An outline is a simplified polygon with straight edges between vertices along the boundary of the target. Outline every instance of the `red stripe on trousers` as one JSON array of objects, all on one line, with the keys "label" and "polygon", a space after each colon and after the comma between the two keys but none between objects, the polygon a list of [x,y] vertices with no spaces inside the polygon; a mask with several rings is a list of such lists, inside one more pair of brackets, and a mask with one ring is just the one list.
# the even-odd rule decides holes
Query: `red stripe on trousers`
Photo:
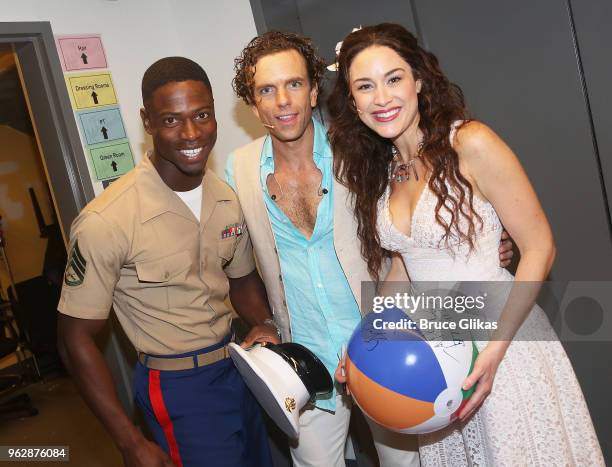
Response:
[{"label": "red stripe on trousers", "polygon": [[176,439],[174,435],[174,431],[172,422],[166,408],[161,391],[160,378],[160,370],[149,370],[149,395],[154,414],[157,420],[160,424],[163,430],[169,447],[171,459],[177,467],[182,467],[182,462],[180,456]]}]

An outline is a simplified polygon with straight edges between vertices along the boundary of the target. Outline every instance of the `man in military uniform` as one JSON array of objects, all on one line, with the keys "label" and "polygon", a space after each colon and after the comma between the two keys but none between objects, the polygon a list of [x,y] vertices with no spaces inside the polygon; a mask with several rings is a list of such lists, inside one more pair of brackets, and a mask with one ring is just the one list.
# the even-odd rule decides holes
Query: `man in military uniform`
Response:
[{"label": "man in military uniform", "polygon": [[[153,150],[132,170],[84,208],[72,225],[70,255],[60,302],[59,335],[61,355],[86,401],[110,433],[128,466],[271,466],[267,439],[257,404],[228,357],[226,346],[229,340],[231,312],[225,303],[228,294],[236,310],[252,327],[244,345],[259,341],[278,342],[264,287],[255,268],[250,238],[235,193],[205,166],[216,139],[216,124],[211,86],[204,70],[191,60],[173,56],[154,63],[146,72],[142,80],[143,107],[141,114],[145,130],[152,136]],[[93,338],[105,326],[112,305],[129,340],[139,352],[135,378],[135,397],[158,444],[147,441],[124,412],[117,397],[108,367]]]}]

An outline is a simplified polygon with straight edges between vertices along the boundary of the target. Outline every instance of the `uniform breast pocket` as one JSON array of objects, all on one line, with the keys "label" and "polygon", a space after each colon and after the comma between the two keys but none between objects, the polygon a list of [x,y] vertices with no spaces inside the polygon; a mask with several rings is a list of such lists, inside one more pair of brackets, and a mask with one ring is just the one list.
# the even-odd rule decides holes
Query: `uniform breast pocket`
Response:
[{"label": "uniform breast pocket", "polygon": [[218,255],[221,260],[222,266],[225,266],[233,257],[235,246],[235,238],[231,237],[229,238],[220,240],[218,243]]},{"label": "uniform breast pocket", "polygon": [[157,259],[137,262],[135,264],[139,283],[142,289],[146,289],[146,297],[142,297],[149,303],[153,302],[156,307],[164,307],[169,308],[177,305],[177,297],[181,297],[181,292],[185,287],[188,272],[192,264],[192,260],[188,251],[181,251],[181,252]]}]

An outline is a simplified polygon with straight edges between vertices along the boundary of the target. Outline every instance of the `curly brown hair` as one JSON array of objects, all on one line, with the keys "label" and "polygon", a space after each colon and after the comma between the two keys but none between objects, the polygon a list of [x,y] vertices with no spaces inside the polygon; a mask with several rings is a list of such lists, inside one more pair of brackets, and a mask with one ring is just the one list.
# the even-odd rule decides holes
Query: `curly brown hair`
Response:
[{"label": "curly brown hair", "polygon": [[[420,153],[425,164],[431,171],[428,186],[437,198],[435,213],[436,220],[445,230],[444,240],[447,246],[450,237],[467,242],[472,250],[474,246],[475,218],[482,221],[473,208],[473,191],[470,182],[460,173],[458,155],[449,142],[450,127],[456,120],[469,121],[462,91],[443,74],[436,57],[419,46],[416,38],[401,25],[390,23],[383,23],[373,26],[365,27],[348,35],[343,42],[338,59],[338,76],[333,90],[327,102],[331,122],[329,136],[334,155],[334,172],[337,179],[347,187],[353,196],[362,256],[367,262],[369,272],[374,278],[378,278],[383,258],[389,256],[390,252],[383,249],[376,229],[377,217],[377,203],[389,184],[390,164],[393,158],[391,141],[378,135],[361,122],[354,106],[350,90],[349,69],[354,58],[362,51],[371,46],[382,46],[389,47],[401,56],[411,67],[414,79],[422,81],[421,91],[418,95],[419,127],[423,135]],[[461,218],[467,219],[467,229],[462,229],[459,222]],[[446,211],[450,216],[449,222],[441,215],[440,210]]]},{"label": "curly brown hair", "polygon": [[305,59],[311,85],[316,85],[321,92],[325,70],[325,62],[317,53],[311,39],[291,32],[269,31],[251,40],[238,57],[234,61],[235,76],[232,82],[233,89],[238,97],[242,98],[247,105],[255,105],[253,91],[256,62],[264,56],[291,49],[298,51]]}]

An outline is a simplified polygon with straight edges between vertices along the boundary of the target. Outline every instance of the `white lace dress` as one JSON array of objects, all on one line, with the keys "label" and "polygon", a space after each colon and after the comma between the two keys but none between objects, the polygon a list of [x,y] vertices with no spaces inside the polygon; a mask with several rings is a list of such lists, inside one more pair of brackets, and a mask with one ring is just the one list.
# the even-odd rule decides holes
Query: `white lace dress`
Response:
[{"label": "white lace dress", "polygon": [[[455,423],[440,431],[418,437],[422,466],[605,466],[601,451],[584,398],[570,362],[542,309],[535,306],[507,351],[505,358],[499,366],[491,393],[482,406],[468,422],[463,424]],[[412,281],[511,281],[514,277],[499,265],[498,250],[502,226],[492,205],[480,199],[474,199],[474,207],[483,220],[482,229],[478,229],[475,241],[475,250],[470,253],[467,245],[453,245],[453,253],[440,244],[445,230],[436,222],[434,215],[437,198],[426,185],[412,217],[411,237],[408,237],[392,225],[389,209],[390,188],[378,202],[378,232],[383,247],[401,254]],[[537,336],[538,340],[528,341],[530,335]],[[478,347],[483,348],[487,343],[482,341]]]}]

